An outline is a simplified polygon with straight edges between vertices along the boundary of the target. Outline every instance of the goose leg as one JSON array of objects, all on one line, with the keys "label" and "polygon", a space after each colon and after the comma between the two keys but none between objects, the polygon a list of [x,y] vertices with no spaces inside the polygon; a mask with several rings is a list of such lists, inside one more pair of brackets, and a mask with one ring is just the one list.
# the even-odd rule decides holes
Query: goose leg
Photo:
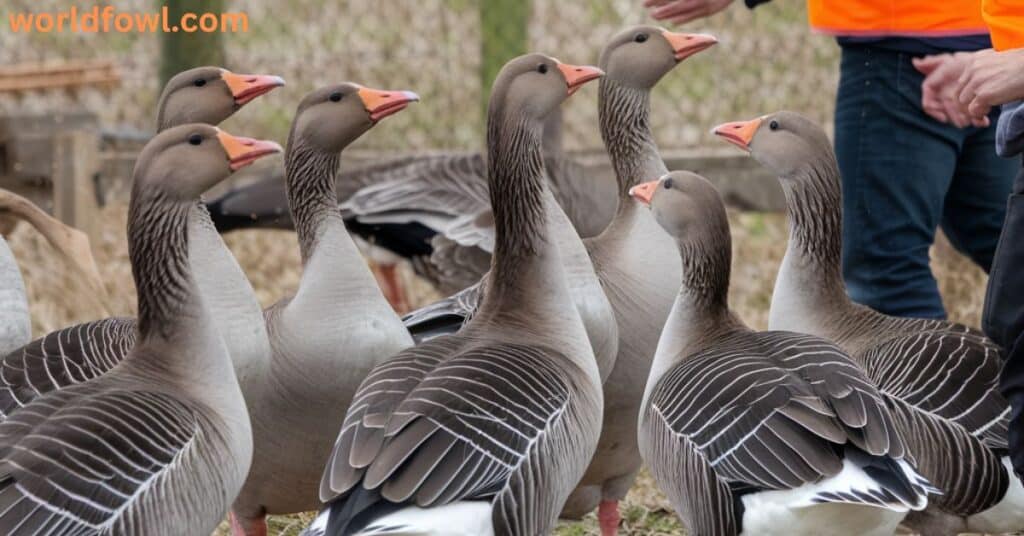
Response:
[{"label": "goose leg", "polygon": [[229,515],[232,536],[268,536],[267,528],[266,516],[262,515],[252,518],[239,516],[232,510]]},{"label": "goose leg", "polygon": [[373,264],[373,271],[380,285],[384,295],[395,311],[400,314],[404,314],[408,312],[410,308],[405,293],[404,288],[399,280],[396,264],[387,263]]},{"label": "goose leg", "polygon": [[621,518],[619,513],[618,500],[602,500],[599,505],[598,518],[602,536],[616,536]]}]

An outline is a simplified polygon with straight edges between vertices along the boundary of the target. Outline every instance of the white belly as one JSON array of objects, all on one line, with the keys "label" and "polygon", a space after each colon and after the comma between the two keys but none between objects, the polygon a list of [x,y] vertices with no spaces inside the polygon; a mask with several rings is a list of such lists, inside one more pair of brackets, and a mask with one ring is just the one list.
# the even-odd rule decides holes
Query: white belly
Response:
[{"label": "white belly", "polygon": [[743,522],[743,535],[777,536],[850,536],[854,535],[875,536],[891,536],[907,513],[877,507],[836,503],[817,504],[813,506],[793,507],[779,501],[780,497],[770,497],[774,494],[784,495],[788,492],[772,491],[743,496],[744,509]]},{"label": "white belly", "polygon": [[484,501],[465,501],[432,508],[407,507],[377,519],[356,535],[359,536],[494,536],[491,513],[492,507],[491,503]]},{"label": "white belly", "polygon": [[1010,482],[1005,496],[999,503],[986,510],[967,518],[967,526],[971,532],[994,533],[1012,533],[1024,530],[1024,487],[1014,473],[1009,457],[1003,457],[1002,462],[1008,473]]}]

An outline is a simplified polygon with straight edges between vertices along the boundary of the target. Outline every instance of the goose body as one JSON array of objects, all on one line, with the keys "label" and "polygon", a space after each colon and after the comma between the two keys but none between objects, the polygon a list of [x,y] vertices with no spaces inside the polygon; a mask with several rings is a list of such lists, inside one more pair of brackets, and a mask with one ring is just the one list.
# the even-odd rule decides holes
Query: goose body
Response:
[{"label": "goose body", "polygon": [[[943,492],[933,499],[927,511],[908,516],[907,524],[929,534],[955,534],[959,532],[1015,532],[1024,527],[1022,487],[1001,458],[1007,444],[1008,404],[997,391],[1002,351],[978,330],[954,323],[936,320],[891,317],[852,302],[846,294],[840,271],[841,190],[838,167],[828,139],[819,127],[796,113],[781,112],[751,121],[731,123],[716,127],[716,134],[750,151],[753,157],[777,173],[786,195],[790,225],[790,238],[772,298],[768,327],[803,332],[830,339],[848,353],[891,401],[893,413],[921,473]],[[947,462],[954,455],[961,461],[955,472]]]},{"label": "goose body", "polygon": [[209,125],[191,124],[166,130],[146,144],[136,165],[129,217],[129,253],[139,297],[138,341],[120,363],[101,377],[40,396],[0,424],[0,532],[7,534],[208,534],[219,523],[246,476],[252,453],[252,437],[246,407],[227,348],[193,279],[188,258],[188,214],[201,192],[230,175],[231,169],[281,148],[277,144],[233,137]]},{"label": "goose body", "polygon": [[582,322],[571,301],[557,243],[550,236],[540,145],[541,118],[583,83],[601,74],[594,68],[569,66],[537,53],[511,60],[497,76],[488,116],[490,194],[495,211],[496,250],[480,310],[460,332],[433,339],[399,353],[372,371],[355,396],[321,482],[321,496],[330,503],[308,533],[338,534],[449,534],[457,532],[488,534],[545,534],[552,530],[563,503],[586,466],[596,443],[602,407],[599,371]]},{"label": "goose body", "polygon": [[[4,355],[0,377],[0,414],[6,417],[38,396],[101,376],[124,359],[136,342],[136,319],[128,317],[112,317],[63,328],[32,341]],[[215,229],[203,204],[198,199],[188,214],[188,251],[194,279],[211,311],[211,319],[223,337],[236,368],[236,374],[245,391],[257,373],[269,361],[270,347],[263,321],[262,309],[245,274]],[[180,73],[169,81],[162,94],[157,108],[157,125],[161,131],[189,121],[216,124],[230,116],[244,104],[284,83],[280,78],[266,75],[240,75],[215,67],[201,67]]]},{"label": "goose body", "polygon": [[315,90],[303,99],[294,118],[285,157],[286,177],[290,208],[297,229],[304,271],[296,294],[281,300],[266,310],[265,321],[272,351],[270,361],[249,395],[255,448],[251,473],[232,509],[235,534],[265,534],[265,514],[284,514],[316,509],[321,505],[317,492],[322,470],[357,387],[375,365],[412,344],[412,339],[383,296],[338,213],[334,187],[342,149],[385,117],[401,110],[419,98],[409,92],[375,90],[347,83]]},{"label": "goose body", "polygon": [[891,535],[908,511],[925,509],[932,487],[905,458],[905,448],[886,400],[852,359],[833,343],[814,336],[783,331],[755,332],[744,326],[727,307],[731,253],[728,222],[721,198],[708,181],[692,173],[676,172],[635,187],[632,194],[648,206],[660,225],[677,243],[682,261],[682,284],[659,339],[643,401],[638,432],[640,451],[691,534],[824,534]]}]

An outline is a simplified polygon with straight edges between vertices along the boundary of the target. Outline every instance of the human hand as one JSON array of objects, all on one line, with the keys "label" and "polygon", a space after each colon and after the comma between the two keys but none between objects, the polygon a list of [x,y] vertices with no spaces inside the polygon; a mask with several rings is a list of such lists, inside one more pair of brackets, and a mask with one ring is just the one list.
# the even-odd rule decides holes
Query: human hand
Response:
[{"label": "human hand", "polygon": [[960,128],[971,126],[984,127],[990,124],[986,115],[975,119],[968,113],[966,105],[962,105],[957,98],[957,84],[968,63],[968,53],[957,53],[955,54],[939,54],[912,59],[914,67],[925,76],[922,85],[922,107],[925,113],[938,121],[952,124]]},{"label": "human hand", "polygon": [[732,0],[644,0],[643,6],[650,9],[650,15],[657,20],[667,20],[674,24],[682,24],[693,20],[710,16],[719,12],[728,7]]},{"label": "human hand", "polygon": [[1024,49],[1015,49],[999,52],[990,49],[970,54],[964,70],[959,78],[957,89],[958,101],[962,106],[966,106],[969,114],[972,118],[987,117],[991,107],[1024,98]]}]

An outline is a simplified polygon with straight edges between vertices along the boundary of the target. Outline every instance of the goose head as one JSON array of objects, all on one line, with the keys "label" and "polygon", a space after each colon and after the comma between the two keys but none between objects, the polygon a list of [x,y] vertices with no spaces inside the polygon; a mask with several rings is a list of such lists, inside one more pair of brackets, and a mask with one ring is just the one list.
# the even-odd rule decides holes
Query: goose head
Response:
[{"label": "goose head", "polygon": [[418,95],[410,91],[378,90],[347,82],[318,89],[310,93],[301,101],[293,125],[293,135],[300,137],[305,144],[310,144],[327,153],[337,153],[370,129],[379,121],[404,109],[411,103],[419,100]]},{"label": "goose head", "polygon": [[714,186],[704,177],[688,171],[673,171],[658,179],[640,184],[631,188],[629,194],[637,201],[649,207],[660,226],[679,242],[690,242],[701,237],[717,236],[723,225],[728,226],[724,205],[720,196]]},{"label": "goose head", "polygon": [[222,68],[208,66],[190,69],[177,74],[168,81],[161,96],[158,114],[158,127],[161,129],[176,125],[193,122],[217,124],[225,120],[247,103],[285,84],[284,80],[278,76],[237,74]]},{"label": "goose head", "polygon": [[533,53],[517,57],[506,63],[495,79],[491,95],[489,108],[492,112],[507,113],[529,120],[543,121],[566,99],[588,82],[601,77],[604,73],[597,67],[570,65],[543,54]]},{"label": "goose head", "polygon": [[602,52],[599,62],[600,67],[607,72],[607,79],[627,87],[646,90],[653,88],[663,76],[685,59],[716,44],[717,38],[706,34],[691,34],[671,32],[655,26],[641,25],[629,28],[619,33],[607,44]]},{"label": "goose head", "polygon": [[828,137],[821,127],[809,119],[795,112],[781,111],[750,120],[725,123],[714,128],[713,133],[728,142],[749,152],[753,158],[781,178],[797,178],[807,176],[806,172],[823,159],[830,157],[833,153]]},{"label": "goose head", "polygon": [[147,144],[140,154],[136,165],[135,180],[136,188],[145,188],[160,192],[165,196],[176,201],[191,201],[197,199],[202,193],[226,178],[233,172],[267,155],[281,152],[281,146],[274,142],[234,136],[212,125],[194,123],[177,126],[162,131]]}]

